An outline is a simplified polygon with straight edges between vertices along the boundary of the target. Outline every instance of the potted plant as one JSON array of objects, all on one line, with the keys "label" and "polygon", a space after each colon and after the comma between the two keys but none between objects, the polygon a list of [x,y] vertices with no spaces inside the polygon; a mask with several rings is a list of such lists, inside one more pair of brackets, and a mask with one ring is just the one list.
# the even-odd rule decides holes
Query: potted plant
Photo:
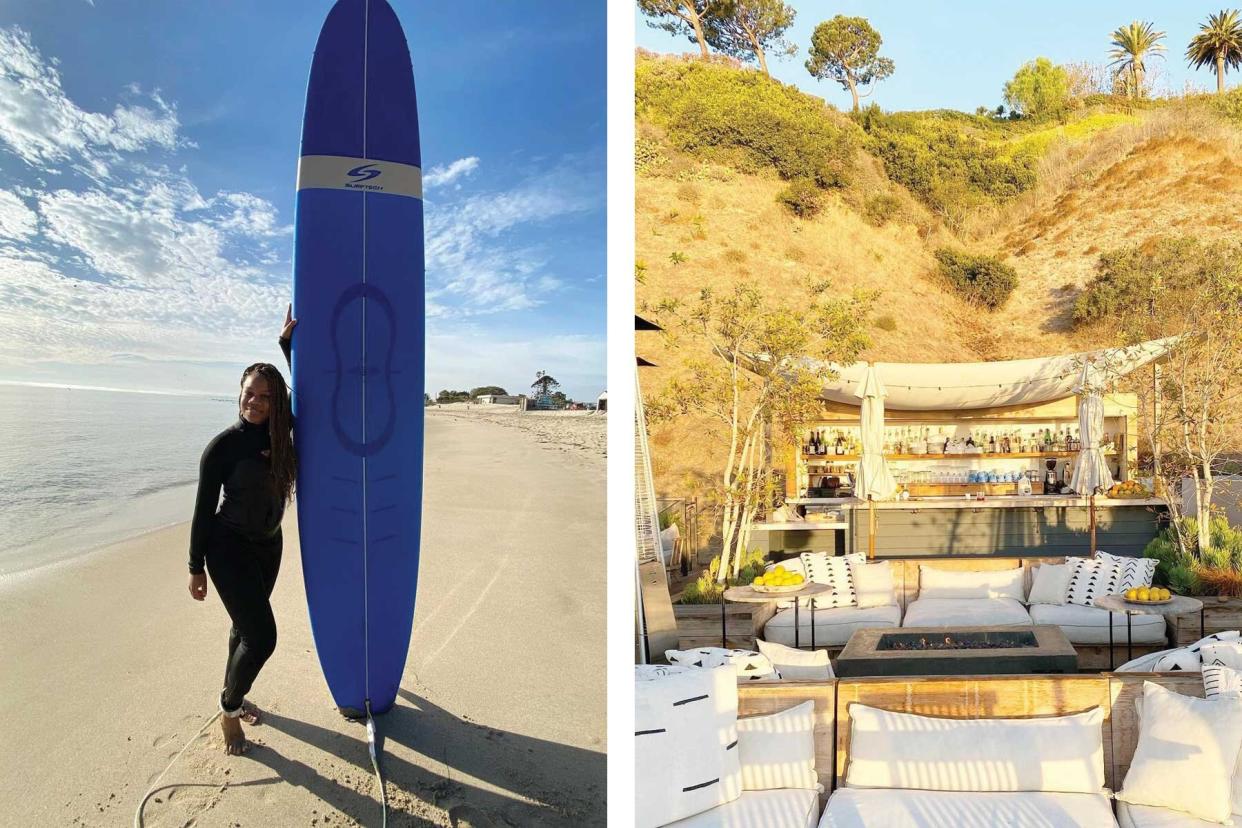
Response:
[{"label": "potted plant", "polygon": [[[1203,632],[1208,635],[1225,630],[1242,629],[1242,530],[1232,528],[1222,516],[1212,516],[1207,527],[1211,543],[1207,549],[1200,551],[1195,544],[1184,545],[1178,544],[1178,538],[1199,538],[1199,527],[1195,518],[1185,517],[1179,519],[1181,525],[1167,528],[1147,545],[1143,556],[1158,559],[1154,582],[1179,594],[1196,597],[1204,603]],[[1176,644],[1184,647],[1200,638],[1200,619],[1197,612],[1173,617]]]},{"label": "potted plant", "polygon": [[723,583],[719,579],[721,556],[715,556],[698,578],[688,584],[673,604],[674,615],[677,623],[680,649],[722,646],[722,629],[725,647],[754,650],[756,639],[762,636],[764,626],[775,613],[775,603],[738,603],[724,602],[722,619],[723,591],[729,587],[739,585],[748,585],[765,571],[766,562],[762,551],[755,549],[745,555],[736,578],[727,576]]}]

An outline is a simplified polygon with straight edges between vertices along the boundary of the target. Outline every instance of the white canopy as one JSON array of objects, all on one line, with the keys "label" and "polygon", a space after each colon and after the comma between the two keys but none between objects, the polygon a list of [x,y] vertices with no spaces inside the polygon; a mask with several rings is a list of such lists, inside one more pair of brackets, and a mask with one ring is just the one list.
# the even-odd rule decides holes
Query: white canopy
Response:
[{"label": "white canopy", "polygon": [[861,398],[860,428],[862,448],[856,492],[859,498],[882,501],[891,499],[896,490],[896,484],[883,455],[884,413],[886,390],[873,367],[866,372],[854,393],[856,398]]},{"label": "white canopy", "polygon": [[[1033,359],[988,362],[932,364],[916,363],[858,363],[848,366],[834,366],[837,376],[825,384],[822,395],[825,399],[855,405],[860,404],[856,391],[872,367],[887,393],[884,405],[888,410],[956,410],[1040,403],[1070,397],[1080,378],[1081,366],[1093,359],[1108,366],[1109,374],[1120,376],[1135,370],[1164,355],[1177,340],[1171,338],[1146,342],[1136,346]],[[813,368],[817,362],[806,358],[805,364]]]}]

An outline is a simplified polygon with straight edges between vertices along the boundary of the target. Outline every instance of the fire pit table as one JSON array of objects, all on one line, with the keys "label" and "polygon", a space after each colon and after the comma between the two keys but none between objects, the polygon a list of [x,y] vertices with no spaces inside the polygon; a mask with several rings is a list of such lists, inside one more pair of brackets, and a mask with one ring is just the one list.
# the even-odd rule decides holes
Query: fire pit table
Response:
[{"label": "fire pit table", "polygon": [[884,628],[862,629],[853,633],[837,660],[836,672],[839,677],[880,676],[1023,674],[1077,673],[1077,654],[1058,625],[1037,626]]}]

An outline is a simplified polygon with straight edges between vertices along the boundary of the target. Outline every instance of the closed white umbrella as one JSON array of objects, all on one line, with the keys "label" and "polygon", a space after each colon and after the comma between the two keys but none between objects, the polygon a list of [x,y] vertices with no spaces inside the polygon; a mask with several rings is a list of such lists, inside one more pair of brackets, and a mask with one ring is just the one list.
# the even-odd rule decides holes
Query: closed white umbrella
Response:
[{"label": "closed white umbrella", "polygon": [[1110,488],[1114,481],[1100,446],[1103,434],[1104,407],[1102,397],[1106,382],[1101,372],[1097,369],[1093,360],[1084,362],[1077,384],[1073,390],[1078,396],[1078,417],[1081,440],[1078,462],[1070,485],[1074,492],[1090,497],[1090,552],[1095,553],[1096,530],[1095,511],[1095,496],[1097,492]]},{"label": "closed white umbrella", "polygon": [[861,442],[861,453],[855,495],[869,501],[869,543],[868,558],[874,558],[875,534],[874,500],[889,500],[896,491],[896,483],[888,468],[883,454],[884,402],[886,391],[873,364],[869,365],[855,391],[855,396],[861,398],[860,420]]}]

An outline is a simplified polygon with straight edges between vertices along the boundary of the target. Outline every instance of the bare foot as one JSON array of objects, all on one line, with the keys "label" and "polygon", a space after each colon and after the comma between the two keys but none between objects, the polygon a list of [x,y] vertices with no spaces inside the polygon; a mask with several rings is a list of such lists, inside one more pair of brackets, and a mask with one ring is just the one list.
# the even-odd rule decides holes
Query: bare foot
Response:
[{"label": "bare foot", "polygon": [[259,725],[262,720],[262,714],[259,708],[248,701],[243,700],[242,708],[243,712],[240,719],[248,725]]},{"label": "bare foot", "polygon": [[225,753],[231,755],[243,755],[250,745],[245,738],[239,718],[230,718],[222,715],[220,719],[222,724],[225,746]]}]

